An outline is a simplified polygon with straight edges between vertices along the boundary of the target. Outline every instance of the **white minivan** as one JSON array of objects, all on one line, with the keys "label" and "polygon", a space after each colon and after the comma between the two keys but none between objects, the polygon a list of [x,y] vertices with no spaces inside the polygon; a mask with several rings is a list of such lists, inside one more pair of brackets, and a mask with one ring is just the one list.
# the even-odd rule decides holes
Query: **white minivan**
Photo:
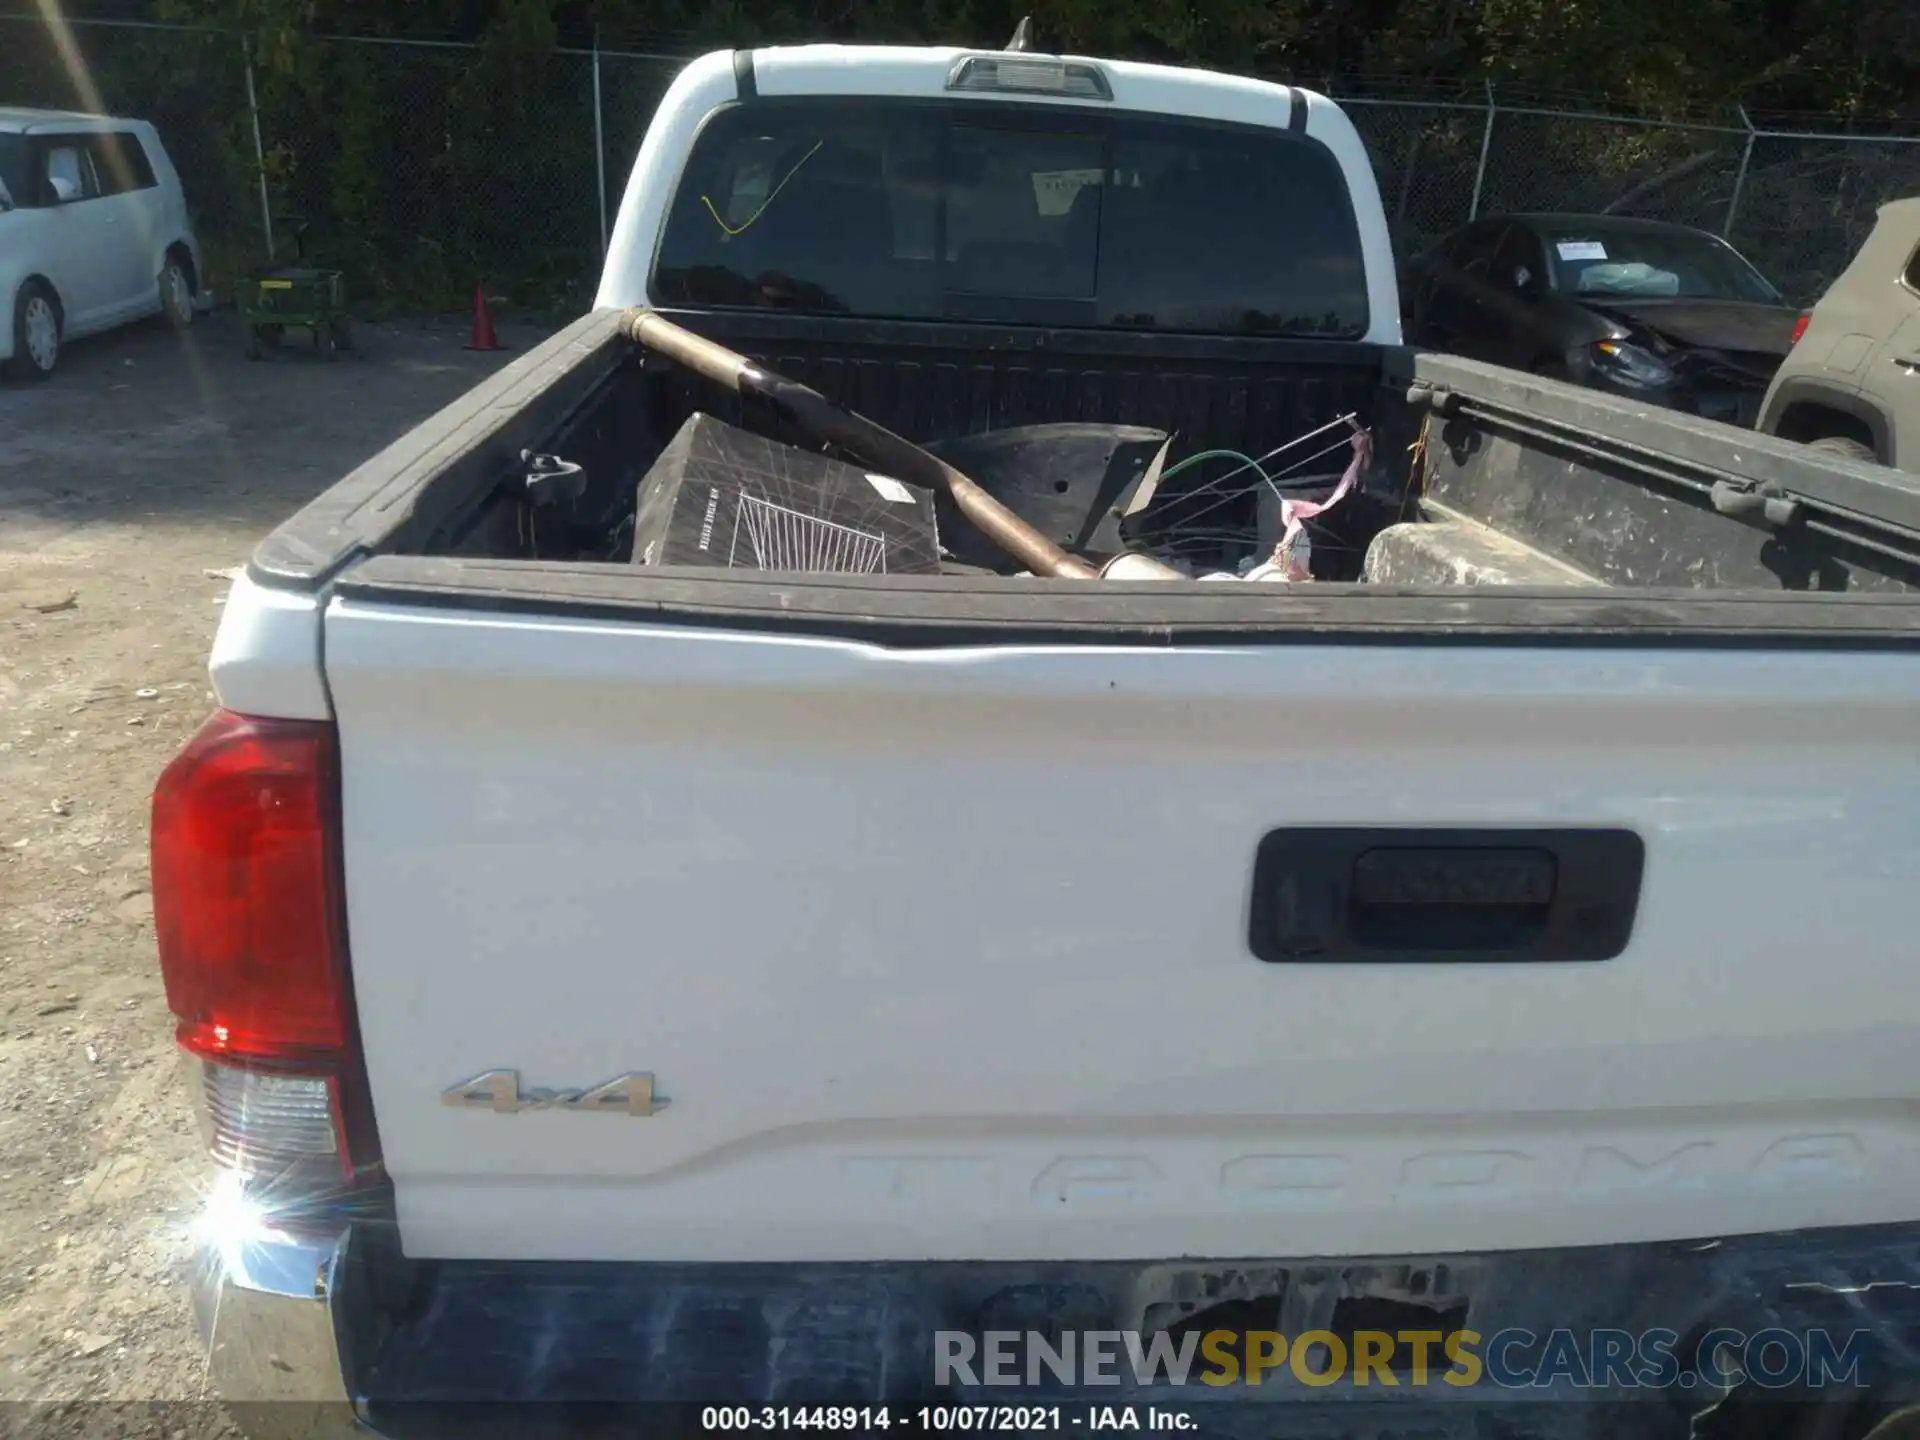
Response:
[{"label": "white minivan", "polygon": [[44,379],[54,371],[64,341],[162,313],[178,326],[190,323],[201,276],[199,248],[191,230],[180,180],[153,126],[145,122],[52,111],[0,108],[0,367],[16,378]]}]

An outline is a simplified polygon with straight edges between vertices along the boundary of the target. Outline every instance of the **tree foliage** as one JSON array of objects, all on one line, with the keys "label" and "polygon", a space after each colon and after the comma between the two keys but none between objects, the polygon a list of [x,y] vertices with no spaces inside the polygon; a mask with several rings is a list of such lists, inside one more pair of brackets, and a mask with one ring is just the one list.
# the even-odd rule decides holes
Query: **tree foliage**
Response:
[{"label": "tree foliage", "polygon": [[[585,304],[600,259],[599,185],[616,204],[646,121],[679,59],[710,47],[816,39],[1003,45],[1027,14],[1039,49],[1198,64],[1382,98],[1459,94],[1476,103],[1490,81],[1507,108],[1527,97],[1551,107],[1734,122],[1740,104],[1758,121],[1793,113],[1803,128],[1840,131],[1920,124],[1920,0],[111,0],[121,11],[209,24],[227,32],[173,45],[87,32],[112,104],[164,119],[186,168],[202,231],[237,268],[260,254],[258,185],[244,88],[250,60],[272,207],[308,218],[313,253],[346,266],[358,295],[401,307],[460,304],[478,281],[523,303],[564,312]],[[1728,212],[1742,153],[1739,137],[1630,126],[1564,126],[1523,115],[1498,127],[1484,203],[1497,208],[1630,208],[1646,195],[1649,210],[1717,229]],[[1880,200],[1909,189],[1906,147],[1870,160],[1809,146],[1804,157],[1777,148],[1752,156],[1745,211],[1781,222],[1750,254],[1793,290],[1813,293],[1843,265]],[[1399,243],[1420,243],[1463,219],[1485,135],[1478,111],[1359,111]],[[0,55],[0,80],[58,76],[51,59]],[[337,36],[462,43],[459,47],[342,44]],[[655,61],[610,54],[597,69],[579,51],[598,41],[603,51],[653,52]],[[603,105],[604,178],[592,166],[597,103]]]},{"label": "tree foliage", "polygon": [[1513,91],[1670,115],[1745,106],[1758,111],[1820,114],[1844,122],[1920,120],[1920,16],[1911,0],[1281,0],[405,0],[154,0],[171,15],[256,28],[270,51],[313,32],[480,41],[502,56],[521,57],[558,43],[588,45],[597,29],[605,43],[658,48],[806,39],[870,39],[979,45],[1002,43],[1023,15],[1032,14],[1042,48],[1189,62],[1291,77],[1336,77],[1384,86],[1474,87],[1489,79]]}]

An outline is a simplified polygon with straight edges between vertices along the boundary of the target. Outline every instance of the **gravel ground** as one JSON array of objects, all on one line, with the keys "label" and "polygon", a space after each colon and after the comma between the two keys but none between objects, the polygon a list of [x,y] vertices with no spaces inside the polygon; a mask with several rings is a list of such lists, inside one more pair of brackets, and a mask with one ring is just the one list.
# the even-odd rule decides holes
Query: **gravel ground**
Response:
[{"label": "gravel ground", "polygon": [[158,772],[211,706],[205,664],[230,575],[265,530],[537,337],[503,326],[508,353],[467,353],[464,324],[360,327],[355,353],[330,366],[299,350],[248,364],[231,313],[204,316],[183,341],[151,324],[73,345],[50,383],[0,388],[0,1258],[0,1403],[0,1425],[0,1433],[225,1436],[231,1423],[208,1398],[182,1280],[191,1223],[207,1174],[177,1061],[155,958],[146,859],[147,799]]}]

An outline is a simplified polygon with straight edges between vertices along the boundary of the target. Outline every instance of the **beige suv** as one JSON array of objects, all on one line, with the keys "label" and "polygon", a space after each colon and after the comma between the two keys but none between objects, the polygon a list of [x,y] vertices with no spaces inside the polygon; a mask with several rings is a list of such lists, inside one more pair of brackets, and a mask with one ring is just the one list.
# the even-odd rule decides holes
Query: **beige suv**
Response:
[{"label": "beige suv", "polygon": [[1892,201],[1880,208],[1876,226],[1852,263],[1801,323],[1794,347],[1768,388],[1757,429],[1850,456],[1899,468],[1920,470],[1920,197]]}]

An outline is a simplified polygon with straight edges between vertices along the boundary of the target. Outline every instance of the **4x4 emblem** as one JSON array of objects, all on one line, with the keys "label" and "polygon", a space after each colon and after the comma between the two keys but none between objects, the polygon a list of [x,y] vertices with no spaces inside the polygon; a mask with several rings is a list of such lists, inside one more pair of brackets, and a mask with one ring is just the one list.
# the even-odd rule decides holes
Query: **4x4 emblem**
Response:
[{"label": "4x4 emblem", "polygon": [[586,1090],[520,1089],[518,1071],[496,1068],[442,1091],[443,1104],[456,1108],[486,1109],[500,1114],[513,1114],[525,1110],[556,1110],[580,1113],[615,1114],[645,1117],[655,1115],[670,1102],[657,1094],[652,1073],[630,1072]]}]

